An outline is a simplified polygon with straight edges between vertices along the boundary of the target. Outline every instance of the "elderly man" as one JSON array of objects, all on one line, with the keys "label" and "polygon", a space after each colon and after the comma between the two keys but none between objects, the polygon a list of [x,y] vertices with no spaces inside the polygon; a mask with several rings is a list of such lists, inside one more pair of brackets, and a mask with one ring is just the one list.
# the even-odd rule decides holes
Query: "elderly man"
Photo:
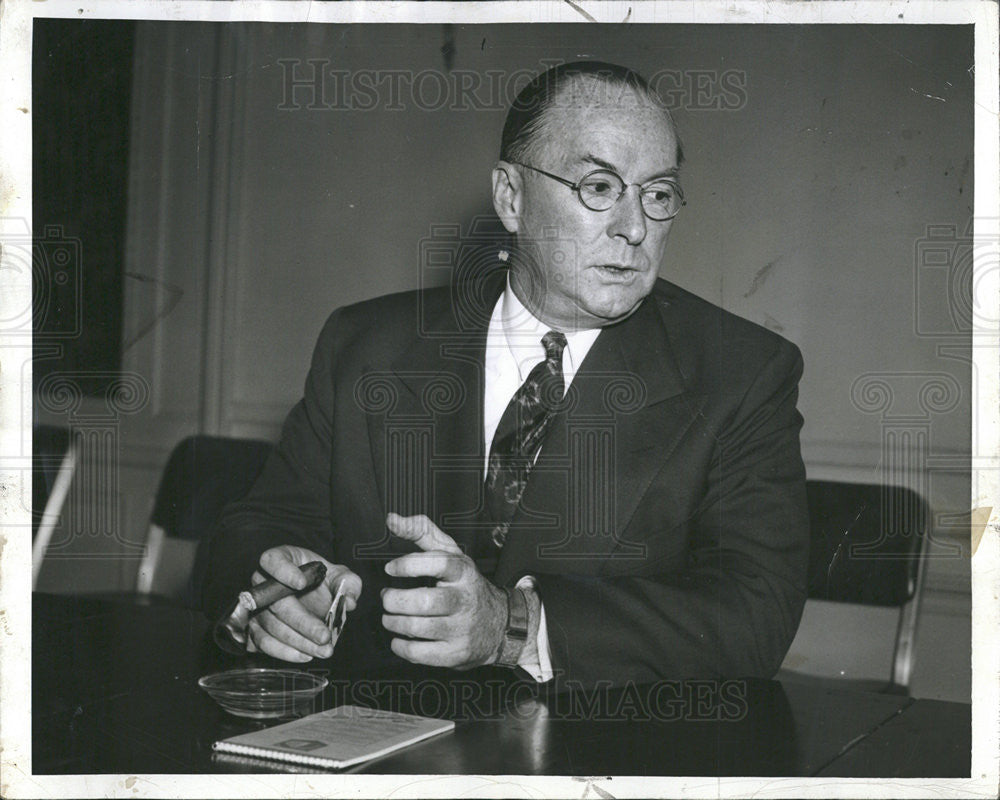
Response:
[{"label": "elderly man", "polygon": [[486,665],[524,669],[539,682],[561,675],[587,684],[694,677],[772,676],[794,635],[805,598],[807,522],[796,400],[802,360],[795,346],[658,278],[671,226],[684,201],[678,178],[682,147],[670,116],[638,75],[617,65],[583,62],[555,67],[524,88],[508,115],[493,179],[493,208],[516,244],[499,255],[508,267],[454,287],[384,297],[334,311],[319,337],[303,397],[285,422],[280,444],[248,498],[227,511],[210,545],[204,589],[205,610],[216,616],[247,583],[271,576],[297,589],[306,583],[297,565],[320,559],[329,566],[326,581],[313,591],[281,600],[251,620],[249,647],[290,662],[330,657],[333,647],[322,619],[340,582],[349,594],[350,619],[336,658],[373,671],[411,663],[461,671]]}]

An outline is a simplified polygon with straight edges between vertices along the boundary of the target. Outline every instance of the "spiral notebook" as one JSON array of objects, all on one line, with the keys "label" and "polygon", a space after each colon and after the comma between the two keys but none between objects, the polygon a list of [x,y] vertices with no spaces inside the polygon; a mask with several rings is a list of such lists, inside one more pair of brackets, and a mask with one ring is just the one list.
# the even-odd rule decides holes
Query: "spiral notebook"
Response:
[{"label": "spiral notebook", "polygon": [[212,749],[216,752],[332,769],[343,769],[393,752],[431,737],[453,731],[455,722],[348,705],[310,715],[294,721],[215,742]]}]

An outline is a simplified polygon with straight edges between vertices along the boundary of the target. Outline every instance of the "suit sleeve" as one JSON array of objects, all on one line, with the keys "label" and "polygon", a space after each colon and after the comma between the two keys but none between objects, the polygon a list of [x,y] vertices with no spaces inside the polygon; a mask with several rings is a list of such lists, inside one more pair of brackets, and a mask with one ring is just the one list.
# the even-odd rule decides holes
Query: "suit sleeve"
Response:
[{"label": "suit sleeve", "polygon": [[336,345],[338,312],[334,312],[324,326],[314,351],[303,397],[286,418],[277,448],[268,458],[261,474],[247,496],[224,510],[199,560],[202,574],[194,577],[201,586],[202,608],[210,618],[217,618],[231,605],[239,592],[248,586],[261,554],[269,548],[285,544],[305,547],[332,561],[330,505],[331,438],[333,409],[333,386],[332,367]]},{"label": "suit sleeve", "polygon": [[794,636],[805,601],[808,553],[808,517],[799,436],[802,420],[796,409],[797,385],[802,372],[802,359],[796,348],[785,341],[757,375],[717,439],[705,493],[692,522],[686,568],[654,577],[590,577],[549,574],[536,576],[545,611],[555,674],[589,684],[609,680],[613,682],[690,678],[771,677],[777,670]]}]

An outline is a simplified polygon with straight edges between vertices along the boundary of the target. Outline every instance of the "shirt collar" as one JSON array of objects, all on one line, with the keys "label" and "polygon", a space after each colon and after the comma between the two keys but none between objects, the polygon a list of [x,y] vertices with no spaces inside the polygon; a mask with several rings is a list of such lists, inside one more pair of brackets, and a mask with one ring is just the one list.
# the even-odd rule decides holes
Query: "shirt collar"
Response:
[{"label": "shirt collar", "polygon": [[[512,290],[509,273],[501,300],[500,317],[506,344],[516,364],[522,382],[534,366],[546,356],[541,341],[542,337],[552,329],[536,318],[521,302]],[[600,327],[563,333],[568,341],[563,353],[563,370],[568,382],[572,379],[593,343],[601,332]]]}]

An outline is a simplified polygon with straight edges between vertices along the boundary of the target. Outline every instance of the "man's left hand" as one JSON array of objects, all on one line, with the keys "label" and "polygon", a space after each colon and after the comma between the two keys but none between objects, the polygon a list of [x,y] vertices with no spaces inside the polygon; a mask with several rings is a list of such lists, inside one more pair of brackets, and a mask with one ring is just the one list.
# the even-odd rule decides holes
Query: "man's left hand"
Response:
[{"label": "man's left hand", "polygon": [[486,579],[452,539],[424,515],[404,517],[391,513],[387,517],[387,526],[395,535],[415,543],[421,551],[402,556],[388,563],[384,569],[390,576],[411,578],[428,577],[437,579],[437,586],[404,590],[389,588],[382,590],[383,625],[390,632],[415,639],[393,638],[390,646],[394,653],[413,663],[467,669],[495,662],[499,655],[507,620],[507,600],[505,592]]}]

